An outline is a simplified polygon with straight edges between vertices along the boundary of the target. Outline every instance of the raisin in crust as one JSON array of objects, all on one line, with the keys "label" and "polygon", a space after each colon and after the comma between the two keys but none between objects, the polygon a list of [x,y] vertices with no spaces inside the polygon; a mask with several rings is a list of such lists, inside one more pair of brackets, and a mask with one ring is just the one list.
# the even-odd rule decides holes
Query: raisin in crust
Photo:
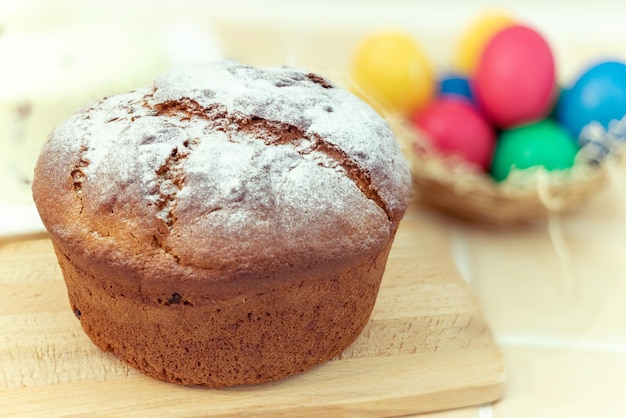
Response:
[{"label": "raisin in crust", "polygon": [[70,302],[86,333],[100,348],[111,352],[149,376],[176,383],[217,387],[266,382],[298,373],[337,355],[353,341],[365,325],[373,307],[395,232],[409,202],[410,173],[388,126],[371,108],[349,93],[314,74],[287,68],[258,69],[223,60],[210,65],[174,70],[158,78],[152,87],[104,98],[81,110],[54,130],[44,146],[35,169],[33,195],[43,221],[47,227],[67,285]]}]

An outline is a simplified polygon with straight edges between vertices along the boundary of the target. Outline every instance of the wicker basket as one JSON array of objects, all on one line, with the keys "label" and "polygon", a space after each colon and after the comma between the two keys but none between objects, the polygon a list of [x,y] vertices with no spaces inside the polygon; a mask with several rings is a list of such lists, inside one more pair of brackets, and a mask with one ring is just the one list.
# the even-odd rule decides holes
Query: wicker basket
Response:
[{"label": "wicker basket", "polygon": [[409,163],[413,178],[415,197],[421,204],[467,220],[498,225],[508,225],[538,223],[546,221],[550,213],[559,213],[574,210],[587,201],[591,195],[601,190],[607,181],[606,165],[610,162],[605,158],[601,162],[588,156],[582,148],[573,169],[550,172],[542,168],[513,171],[506,181],[499,184],[483,173],[476,173],[461,161],[452,157],[443,158],[429,148],[428,143],[414,128],[400,118],[388,117],[389,122],[398,140]]}]

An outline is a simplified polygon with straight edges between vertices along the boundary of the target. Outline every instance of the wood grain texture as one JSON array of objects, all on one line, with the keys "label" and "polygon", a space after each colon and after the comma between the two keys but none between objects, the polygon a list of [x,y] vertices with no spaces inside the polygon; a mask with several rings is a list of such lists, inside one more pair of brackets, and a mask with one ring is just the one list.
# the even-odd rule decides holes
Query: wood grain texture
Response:
[{"label": "wood grain texture", "polygon": [[19,241],[0,241],[0,336],[0,415],[17,416],[200,416],[322,416],[394,416],[482,404],[499,399],[502,395],[504,376],[501,355],[469,289],[454,267],[450,253],[449,236],[437,221],[411,207],[399,229],[374,311],[368,324],[356,341],[337,358],[306,372],[275,383],[218,390],[193,387],[180,387],[145,377],[116,359],[113,355],[99,351],[83,333],[68,304],[64,284],[49,241],[46,237]]}]

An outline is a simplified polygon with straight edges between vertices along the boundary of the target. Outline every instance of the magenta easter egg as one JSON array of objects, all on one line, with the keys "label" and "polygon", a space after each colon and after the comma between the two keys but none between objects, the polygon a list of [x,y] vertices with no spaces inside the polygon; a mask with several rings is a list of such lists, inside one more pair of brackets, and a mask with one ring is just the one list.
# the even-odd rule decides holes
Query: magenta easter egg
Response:
[{"label": "magenta easter egg", "polygon": [[477,168],[481,171],[486,171],[490,165],[495,146],[496,136],[493,128],[468,100],[455,97],[443,97],[438,99],[421,111],[412,115],[411,121],[420,131],[424,132],[436,150],[445,156],[456,155]]},{"label": "magenta easter egg", "polygon": [[474,80],[474,87],[479,101],[490,119],[501,128],[511,127],[546,117],[552,109],[556,95],[556,74],[554,57],[550,47],[544,38],[537,31],[525,26],[511,26],[496,34],[487,45],[481,57]]}]

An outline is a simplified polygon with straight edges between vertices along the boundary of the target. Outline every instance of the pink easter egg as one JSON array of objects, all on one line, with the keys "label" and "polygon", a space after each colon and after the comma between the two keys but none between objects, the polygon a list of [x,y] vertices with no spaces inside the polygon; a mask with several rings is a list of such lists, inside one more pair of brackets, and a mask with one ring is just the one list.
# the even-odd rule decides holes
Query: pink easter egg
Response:
[{"label": "pink easter egg", "polygon": [[478,100],[490,119],[501,128],[507,128],[545,118],[552,109],[557,92],[555,63],[551,48],[543,37],[537,31],[525,26],[511,26],[497,33],[488,43],[480,59],[474,81],[474,86]]},{"label": "pink easter egg", "polygon": [[449,96],[444,96],[431,103],[428,107],[412,115],[411,122],[420,130],[424,132],[436,150],[447,156],[454,155],[461,158],[480,171],[488,171],[495,147],[496,135],[493,128],[468,100],[459,97]]}]

